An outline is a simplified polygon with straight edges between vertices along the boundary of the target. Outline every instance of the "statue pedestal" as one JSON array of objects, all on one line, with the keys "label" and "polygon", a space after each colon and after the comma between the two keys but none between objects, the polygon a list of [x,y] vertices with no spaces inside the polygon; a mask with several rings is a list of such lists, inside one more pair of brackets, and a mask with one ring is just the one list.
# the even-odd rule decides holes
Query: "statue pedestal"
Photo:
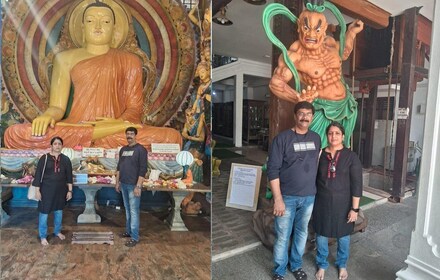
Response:
[{"label": "statue pedestal", "polygon": [[83,213],[79,215],[77,219],[77,223],[100,223],[101,221],[101,217],[96,213],[95,206],[95,199],[97,191],[101,189],[102,186],[96,185],[98,186],[83,185],[84,186],[79,185],[81,186],[78,186],[84,193],[86,197],[85,205],[85,209]]},{"label": "statue pedestal", "polygon": [[183,200],[187,194],[186,192],[181,192],[175,191],[177,192],[173,192],[174,207],[171,211],[170,216],[166,219],[166,223],[170,226],[171,231],[188,231],[187,227],[185,225],[181,216],[181,208],[180,206]]}]

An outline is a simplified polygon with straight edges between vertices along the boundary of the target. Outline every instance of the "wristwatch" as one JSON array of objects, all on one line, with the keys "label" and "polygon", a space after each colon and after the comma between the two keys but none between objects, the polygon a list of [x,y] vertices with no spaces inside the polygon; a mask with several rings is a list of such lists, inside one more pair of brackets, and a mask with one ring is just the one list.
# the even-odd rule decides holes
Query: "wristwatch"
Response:
[{"label": "wristwatch", "polygon": [[351,210],[357,213],[359,212],[360,208],[355,208],[351,207]]}]

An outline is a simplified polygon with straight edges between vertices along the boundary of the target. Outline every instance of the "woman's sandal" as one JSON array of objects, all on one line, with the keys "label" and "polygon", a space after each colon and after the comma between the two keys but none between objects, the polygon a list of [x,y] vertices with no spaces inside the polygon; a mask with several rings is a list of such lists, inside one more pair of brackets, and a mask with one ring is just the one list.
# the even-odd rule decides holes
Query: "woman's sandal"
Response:
[{"label": "woman's sandal", "polygon": [[303,268],[300,268],[292,272],[296,280],[306,280],[307,278],[307,274],[301,269]]},{"label": "woman's sandal", "polygon": [[339,280],[344,280],[348,279],[348,273],[346,269],[344,268],[340,268],[339,271]]},{"label": "woman's sandal", "polygon": [[325,270],[321,268],[319,268],[315,275],[316,280],[324,280]]}]

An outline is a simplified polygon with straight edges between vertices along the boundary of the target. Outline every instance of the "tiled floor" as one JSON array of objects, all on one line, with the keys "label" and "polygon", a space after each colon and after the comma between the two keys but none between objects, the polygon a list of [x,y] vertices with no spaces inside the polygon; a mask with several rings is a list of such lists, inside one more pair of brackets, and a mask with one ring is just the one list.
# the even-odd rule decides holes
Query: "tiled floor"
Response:
[{"label": "tiled floor", "polygon": [[[37,234],[38,211],[34,208],[15,208],[7,209],[11,215],[9,222],[0,229],[1,267],[1,279],[132,279],[210,279],[211,257],[211,251],[210,216],[183,217],[186,224],[190,231],[186,232],[171,232],[162,220],[167,213],[141,213],[140,242],[136,247],[129,248],[124,245],[124,240],[117,235],[125,230],[125,211],[107,207],[101,207],[98,213],[103,219],[102,224],[76,224],[76,218],[83,208],[70,207],[65,209],[63,221],[63,232],[67,238],[63,241],[51,235],[48,239],[50,245],[46,247],[41,246]],[[71,245],[71,237],[73,231],[111,231],[115,233],[114,245]],[[53,222],[50,214],[49,225]],[[53,228],[49,227],[49,233]]]},{"label": "tiled floor", "polygon": [[221,175],[212,179],[212,192],[213,196],[212,207],[212,254],[213,256],[260,241],[252,228],[252,216],[254,212],[228,207],[225,206],[226,202],[229,178],[229,170],[232,163],[238,163],[258,165],[259,164],[255,162],[242,157],[238,158],[224,159],[220,165]]},{"label": "tiled floor", "polygon": [[[369,223],[365,232],[351,235],[350,257],[347,266],[350,280],[387,280],[396,279],[396,272],[407,266],[404,262],[409,252],[409,246],[416,216],[417,197],[411,197],[404,200],[403,203],[395,204],[388,202],[366,210],[365,215],[369,216]],[[262,245],[254,249],[213,263],[212,270],[212,280],[261,280],[270,279],[273,266],[273,252]],[[316,266],[315,261],[316,251],[308,251],[303,257],[303,269],[308,275],[308,279],[315,279]],[[330,249],[330,254],[329,258],[330,266],[326,272],[325,279],[338,279],[337,270],[335,266],[336,246],[332,245]],[[287,272],[285,280],[295,280],[291,272]]]}]

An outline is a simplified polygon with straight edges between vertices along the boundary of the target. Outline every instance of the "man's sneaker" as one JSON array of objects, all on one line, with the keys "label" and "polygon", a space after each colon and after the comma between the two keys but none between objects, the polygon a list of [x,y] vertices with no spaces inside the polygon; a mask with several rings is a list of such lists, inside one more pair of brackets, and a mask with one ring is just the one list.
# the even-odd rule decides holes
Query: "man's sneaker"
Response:
[{"label": "man's sneaker", "polygon": [[135,239],[131,239],[125,243],[125,246],[129,247],[133,247],[137,245],[136,244],[140,241],[133,240]]},{"label": "man's sneaker", "polygon": [[307,274],[301,269],[303,268],[300,268],[292,272],[296,280],[307,280]]},{"label": "man's sneaker", "polygon": [[284,280],[284,276],[278,275],[280,274],[274,274],[272,278],[272,280]]},{"label": "man's sneaker", "polygon": [[129,233],[125,232],[119,235],[121,236],[119,237],[123,238],[127,238],[131,237]]}]

